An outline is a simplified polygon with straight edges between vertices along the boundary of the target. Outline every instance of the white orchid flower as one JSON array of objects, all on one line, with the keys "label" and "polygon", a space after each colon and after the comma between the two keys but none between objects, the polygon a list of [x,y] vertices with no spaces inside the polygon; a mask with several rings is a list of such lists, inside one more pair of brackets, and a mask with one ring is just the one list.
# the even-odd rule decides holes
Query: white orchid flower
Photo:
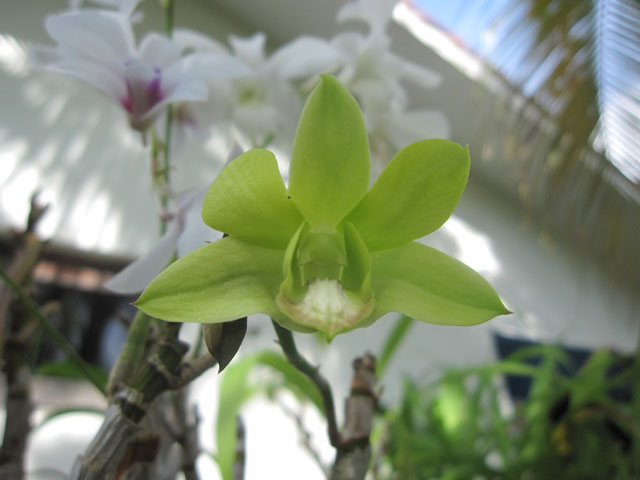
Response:
[{"label": "white orchid flower", "polygon": [[203,54],[215,53],[232,55],[248,67],[250,73],[232,81],[218,78],[207,79],[211,94],[206,102],[177,104],[174,109],[173,124],[177,132],[194,134],[202,141],[216,131],[227,137],[231,136],[232,126],[254,145],[262,145],[269,139],[292,138],[301,107],[301,90],[308,91],[319,74],[334,70],[342,63],[341,54],[327,41],[318,37],[302,36],[279,48],[270,57],[266,53],[266,37],[262,32],[246,38],[232,36],[229,41],[231,50],[211,37],[189,29],[175,29],[173,37],[185,51]]},{"label": "white orchid flower", "polygon": [[[301,96],[295,87],[304,84],[310,79],[333,69],[342,62],[341,54],[327,41],[319,38],[303,36],[279,48],[270,57],[266,53],[266,37],[262,32],[246,38],[230,36],[231,54],[251,68],[251,74],[230,82],[224,81],[216,81],[210,82],[212,93],[210,100],[213,106],[209,111],[217,111],[228,116],[229,121],[255,145],[262,145],[270,136],[291,139],[295,130],[295,124],[302,106]],[[217,44],[209,42],[200,35],[182,35],[178,38],[182,41],[189,37],[194,49],[217,48]]]},{"label": "white orchid flower", "polygon": [[127,111],[132,128],[144,132],[165,108],[169,104],[177,102],[196,102],[206,100],[209,92],[205,81],[207,77],[235,77],[249,73],[248,69],[240,62],[227,55],[216,53],[183,55],[180,44],[162,35],[152,32],[146,35],[137,47],[129,18],[120,12],[100,10],[76,10],[52,16],[46,20],[47,31],[58,44],[53,48],[42,48],[34,50],[32,56],[37,64],[53,71],[75,77],[97,88]]},{"label": "white orchid flower", "polygon": [[337,13],[337,20],[341,22],[348,21],[363,21],[369,25],[371,33],[376,36],[385,32],[391,17],[394,8],[399,2],[399,0],[354,0],[343,5]]},{"label": "white orchid flower", "polygon": [[[128,17],[133,17],[133,14],[138,5],[143,0],[91,0],[91,3],[104,7],[115,9]],[[79,9],[85,2],[85,0],[69,0],[69,6],[72,10]],[[142,15],[136,14],[134,24],[142,20]]]}]

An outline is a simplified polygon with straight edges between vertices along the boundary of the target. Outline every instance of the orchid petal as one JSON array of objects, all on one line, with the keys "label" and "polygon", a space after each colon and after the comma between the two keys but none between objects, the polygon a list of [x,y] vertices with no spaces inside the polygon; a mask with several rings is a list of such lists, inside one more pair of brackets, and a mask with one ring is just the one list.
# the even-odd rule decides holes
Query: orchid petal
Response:
[{"label": "orchid petal", "polygon": [[207,99],[209,92],[207,87],[201,80],[188,80],[172,86],[172,88],[165,92],[162,100],[158,104],[163,104],[179,102],[196,101],[203,101]]},{"label": "orchid petal", "polygon": [[393,9],[400,0],[377,0],[371,1],[357,0],[348,3],[341,7],[337,15],[337,20],[342,22],[352,20],[350,21],[358,20],[369,24],[372,31],[376,32],[383,31],[390,20]]},{"label": "orchid petal", "polygon": [[45,25],[50,36],[56,40],[65,51],[84,58],[94,59],[103,63],[112,62],[121,62],[134,55],[134,38],[132,29],[126,18],[119,13],[93,10],[88,11],[78,10],[55,15],[47,18]]},{"label": "orchid petal", "polygon": [[265,55],[266,35],[262,32],[258,32],[251,36],[245,38],[232,35],[229,38],[229,42],[235,55],[247,63],[253,68],[257,68],[264,64]]},{"label": "orchid petal", "polygon": [[417,142],[405,148],[396,155],[357,207],[346,218],[354,225],[369,248],[373,252],[398,246],[424,236],[440,227],[452,213],[462,194],[467,181],[469,170],[469,158],[468,149],[449,141],[436,139]]},{"label": "orchid petal", "polygon": [[300,119],[295,139],[291,158],[289,191],[293,201],[313,228],[317,227],[331,230],[365,195],[369,182],[369,152],[367,132],[357,102],[337,80],[330,76],[323,76],[321,81],[308,98]]},{"label": "orchid petal", "polygon": [[237,157],[221,172],[208,191],[204,201],[202,213],[203,220],[211,227],[250,242],[270,248],[278,248],[284,250],[290,239],[302,223],[303,219],[287,195],[283,181],[278,169],[276,159],[271,152],[261,149],[253,149]]},{"label": "orchid petal", "polygon": [[206,52],[223,53],[228,54],[228,51],[224,45],[216,40],[208,36],[194,30],[186,28],[177,28],[173,30],[172,38],[181,45],[184,50],[192,50],[198,52]]},{"label": "orchid petal", "polygon": [[182,50],[180,44],[165,36],[161,35],[156,32],[150,32],[143,37],[139,46],[139,58],[143,60],[148,64],[156,68],[161,68],[171,65],[179,60]]},{"label": "orchid petal", "polygon": [[162,238],[149,252],[132,263],[105,283],[105,288],[119,294],[134,294],[139,293],[144,290],[147,286],[166,266],[169,263],[176,252],[176,244],[181,231],[178,222],[172,222]]},{"label": "orchid petal", "polygon": [[185,78],[206,79],[210,77],[217,78],[233,78],[251,75],[251,69],[241,61],[225,53],[196,53],[185,56],[165,69],[163,73],[168,82],[178,82]]},{"label": "orchid petal", "polygon": [[155,278],[135,303],[142,311],[154,317],[169,321],[182,322],[215,323],[226,322],[257,313],[263,313],[278,318],[283,317],[274,303],[281,279],[283,252],[253,245],[232,237],[228,237],[203,247],[176,261]]},{"label": "orchid petal", "polygon": [[398,312],[421,321],[435,324],[467,326],[482,323],[496,316],[510,313],[504,306],[496,293],[488,282],[476,272],[462,263],[434,249],[416,242],[401,247],[372,255],[372,282],[376,297],[376,310],[370,318],[375,319],[389,312]]},{"label": "orchid petal", "polygon": [[321,38],[302,36],[287,44],[275,51],[269,60],[270,67],[273,68],[280,78],[291,80],[295,80],[307,78],[322,73],[326,73],[329,69],[337,67],[343,60],[341,53],[327,41]]},{"label": "orchid petal", "polygon": [[198,80],[193,80],[189,81],[184,81],[174,86],[174,88],[165,93],[161,100],[153,104],[151,108],[138,117],[132,116],[132,125],[136,125],[136,128],[143,130],[159,115],[160,115],[167,105],[180,102],[197,102],[206,100],[209,92],[206,85],[202,82]]},{"label": "orchid petal", "polygon": [[47,68],[54,72],[70,76],[87,83],[96,88],[112,100],[119,104],[121,100],[127,94],[126,85],[124,80],[117,70],[101,64],[79,60],[60,59],[62,60],[52,64]]}]

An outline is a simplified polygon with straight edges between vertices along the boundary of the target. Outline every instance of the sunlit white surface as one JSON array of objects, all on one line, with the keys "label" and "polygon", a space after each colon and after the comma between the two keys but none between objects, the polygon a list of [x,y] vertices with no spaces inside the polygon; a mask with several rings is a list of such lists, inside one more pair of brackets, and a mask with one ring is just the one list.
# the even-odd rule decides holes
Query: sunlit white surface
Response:
[{"label": "sunlit white surface", "polygon": [[70,413],[53,419],[31,433],[29,440],[27,460],[26,464],[27,478],[31,480],[57,480],[63,478],[70,473],[73,464],[77,456],[84,451],[88,443],[98,430],[102,422],[102,416],[98,414],[80,413]]},{"label": "sunlit white surface", "polygon": [[458,243],[458,250],[457,259],[489,278],[493,278],[501,273],[501,267],[495,252],[492,247],[492,243],[490,238],[487,234],[472,228],[469,224],[456,216],[452,216],[445,224],[442,229],[456,239]]},{"label": "sunlit white surface", "polygon": [[455,43],[450,36],[430,23],[424,21],[414,8],[401,1],[395,8],[393,12],[393,19],[404,26],[423,43],[434,50],[442,57],[461,70],[470,77],[476,80],[480,80],[486,78],[488,72],[482,61],[460,46]]},{"label": "sunlit white surface", "polygon": [[28,67],[27,57],[24,45],[14,37],[11,35],[0,33],[0,67],[14,75],[20,75],[25,73]]}]

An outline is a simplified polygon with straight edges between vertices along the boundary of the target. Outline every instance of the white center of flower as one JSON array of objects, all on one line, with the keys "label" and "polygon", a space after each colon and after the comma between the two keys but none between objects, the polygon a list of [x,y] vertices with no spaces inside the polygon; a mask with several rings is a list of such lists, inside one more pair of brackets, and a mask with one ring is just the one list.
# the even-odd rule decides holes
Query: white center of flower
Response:
[{"label": "white center of flower", "polygon": [[318,329],[332,337],[336,334],[352,326],[370,314],[374,304],[371,298],[363,302],[355,299],[344,291],[339,281],[335,279],[316,279],[310,283],[302,300],[298,303],[291,302],[281,295],[278,296],[278,304],[285,311],[298,323]]},{"label": "white center of flower", "polygon": [[300,310],[303,315],[315,318],[318,322],[330,324],[340,322],[346,317],[350,317],[360,312],[360,306],[353,303],[345,293],[337,280],[333,279],[319,279],[314,281],[310,284],[303,300],[300,305]]}]

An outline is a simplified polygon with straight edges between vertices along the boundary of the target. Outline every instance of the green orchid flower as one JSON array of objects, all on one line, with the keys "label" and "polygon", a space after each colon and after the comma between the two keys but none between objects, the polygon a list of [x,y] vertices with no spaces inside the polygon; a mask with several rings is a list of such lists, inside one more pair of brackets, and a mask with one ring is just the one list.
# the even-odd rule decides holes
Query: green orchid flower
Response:
[{"label": "green orchid flower", "polygon": [[466,185],[469,169],[469,150],[447,140],[425,140],[410,145],[398,153],[369,190],[370,162],[367,134],[357,102],[335,78],[325,75],[307,100],[298,127],[291,157],[289,189],[284,186],[274,155],[265,149],[252,149],[233,160],[211,185],[203,203],[202,218],[208,225],[230,236],[205,246],[176,261],[152,281],[135,304],[147,314],[170,321],[213,323],[225,322],[256,313],[264,313],[291,330],[306,332],[321,331],[331,339],[337,334],[368,325],[388,312],[398,312],[429,323],[452,325],[474,325],[508,312],[493,289],[480,275],[457,260],[415,241],[439,228],[452,213]]}]

